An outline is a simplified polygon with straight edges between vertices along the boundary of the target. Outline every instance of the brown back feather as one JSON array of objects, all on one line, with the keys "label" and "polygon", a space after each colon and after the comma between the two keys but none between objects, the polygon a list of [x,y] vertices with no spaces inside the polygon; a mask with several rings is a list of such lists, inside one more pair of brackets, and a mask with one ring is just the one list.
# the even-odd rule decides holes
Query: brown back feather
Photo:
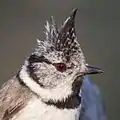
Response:
[{"label": "brown back feather", "polygon": [[23,86],[16,77],[13,77],[13,78],[6,82],[2,87],[0,91],[0,120],[10,120],[14,115],[15,114],[18,112],[26,105],[27,101],[31,98],[32,94],[28,88]]}]

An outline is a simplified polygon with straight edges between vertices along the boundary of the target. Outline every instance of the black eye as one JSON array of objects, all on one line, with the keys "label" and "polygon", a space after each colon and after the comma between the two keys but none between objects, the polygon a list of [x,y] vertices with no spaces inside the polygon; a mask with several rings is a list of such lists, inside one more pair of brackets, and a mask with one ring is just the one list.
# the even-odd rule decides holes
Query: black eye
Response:
[{"label": "black eye", "polygon": [[66,65],[63,63],[58,63],[55,65],[57,70],[61,72],[64,72],[66,69]]}]

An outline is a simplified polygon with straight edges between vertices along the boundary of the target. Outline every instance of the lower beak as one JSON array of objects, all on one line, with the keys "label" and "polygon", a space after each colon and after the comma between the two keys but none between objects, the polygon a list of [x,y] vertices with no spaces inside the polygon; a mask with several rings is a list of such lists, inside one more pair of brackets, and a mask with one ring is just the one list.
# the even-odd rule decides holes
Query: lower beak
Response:
[{"label": "lower beak", "polygon": [[104,73],[102,72],[104,71],[99,68],[94,67],[92,66],[86,65],[87,69],[85,73],[84,72],[85,75],[92,74],[97,74]]}]

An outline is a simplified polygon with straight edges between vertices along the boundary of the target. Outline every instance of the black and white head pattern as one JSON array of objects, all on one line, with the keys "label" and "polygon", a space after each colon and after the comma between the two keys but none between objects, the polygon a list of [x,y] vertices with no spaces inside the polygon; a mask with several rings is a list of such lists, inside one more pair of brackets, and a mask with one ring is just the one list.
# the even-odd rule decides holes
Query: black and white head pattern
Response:
[{"label": "black and white head pattern", "polygon": [[[84,56],[79,44],[77,40],[75,29],[75,17],[77,10],[78,9],[74,9],[69,17],[68,17],[60,28],[61,29],[57,29],[57,26],[52,16],[51,19],[51,23],[46,22],[45,29],[45,39],[43,40],[37,40],[37,46],[35,50],[25,62],[25,64],[23,67],[21,74],[22,77],[27,78],[24,81],[30,88],[44,99],[44,101],[48,101],[52,99],[54,101],[58,101],[64,100],[64,101],[72,95],[73,96],[77,94],[78,96],[82,78],[83,77],[79,74],[84,72],[86,69],[86,65]],[[26,77],[25,74],[26,70],[27,72]],[[51,104],[51,101],[47,103]],[[28,76],[30,80],[32,81],[28,80]]]}]

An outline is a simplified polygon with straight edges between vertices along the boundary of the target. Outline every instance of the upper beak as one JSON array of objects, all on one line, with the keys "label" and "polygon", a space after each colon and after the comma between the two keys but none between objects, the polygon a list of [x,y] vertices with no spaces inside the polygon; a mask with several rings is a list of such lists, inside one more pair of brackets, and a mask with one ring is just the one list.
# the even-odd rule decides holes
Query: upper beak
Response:
[{"label": "upper beak", "polygon": [[99,68],[87,65],[86,64],[87,69],[85,73],[84,72],[85,75],[92,74],[97,74],[104,73],[102,72],[104,71]]}]

